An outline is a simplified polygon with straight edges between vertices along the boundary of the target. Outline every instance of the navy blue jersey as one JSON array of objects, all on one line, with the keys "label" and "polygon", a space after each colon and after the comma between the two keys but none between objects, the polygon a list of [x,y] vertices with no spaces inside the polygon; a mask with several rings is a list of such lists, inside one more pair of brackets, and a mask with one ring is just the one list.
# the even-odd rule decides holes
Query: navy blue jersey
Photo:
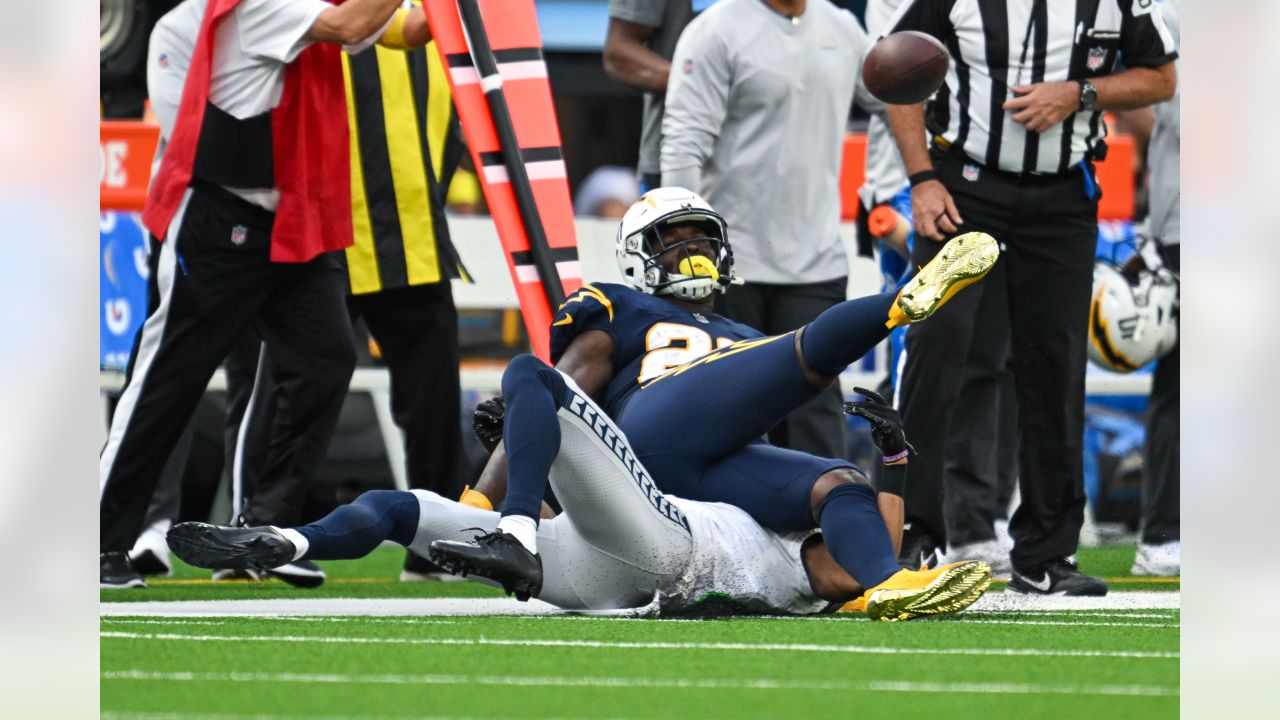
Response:
[{"label": "navy blue jersey", "polygon": [[601,330],[614,339],[613,376],[600,401],[607,413],[616,418],[625,401],[639,385],[667,371],[739,340],[762,337],[762,333],[750,327],[712,313],[690,312],[663,298],[649,295],[620,284],[600,283],[585,286],[568,298],[558,311],[550,329],[552,363],[556,363],[576,337],[587,330]]}]

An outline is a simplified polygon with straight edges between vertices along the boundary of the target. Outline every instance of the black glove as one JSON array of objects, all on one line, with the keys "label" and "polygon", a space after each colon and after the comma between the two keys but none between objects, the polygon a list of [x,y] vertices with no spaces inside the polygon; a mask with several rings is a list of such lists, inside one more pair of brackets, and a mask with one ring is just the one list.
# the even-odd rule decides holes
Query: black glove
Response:
[{"label": "black glove", "polygon": [[499,395],[478,404],[473,413],[473,432],[487,452],[492,452],[502,439],[505,411],[505,406],[503,397]]},{"label": "black glove", "polygon": [[880,395],[870,390],[858,387],[854,391],[866,397],[867,401],[844,403],[844,410],[846,414],[862,417],[871,424],[873,442],[882,453],[885,464],[894,462],[916,452],[906,439],[899,413]]}]

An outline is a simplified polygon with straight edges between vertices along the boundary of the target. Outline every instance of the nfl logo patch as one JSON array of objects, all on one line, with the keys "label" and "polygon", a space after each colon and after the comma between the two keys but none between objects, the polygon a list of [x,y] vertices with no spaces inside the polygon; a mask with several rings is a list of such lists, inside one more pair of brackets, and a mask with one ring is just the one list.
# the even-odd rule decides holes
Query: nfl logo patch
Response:
[{"label": "nfl logo patch", "polygon": [[1096,71],[1102,67],[1105,61],[1107,54],[1107,49],[1100,47],[1089,48],[1086,63],[1086,67],[1091,71]]},{"label": "nfl logo patch", "polygon": [[167,69],[169,65],[169,61],[166,53],[161,53],[158,57],[157,61],[160,68],[163,69]]},{"label": "nfl logo patch", "polygon": [[681,66],[682,71],[686,74],[690,74],[693,69],[693,63],[692,59],[685,59]]},{"label": "nfl logo patch", "polygon": [[979,167],[973,164],[966,164],[963,169],[962,174],[967,181],[974,182],[978,180],[980,171]]},{"label": "nfl logo patch", "polygon": [[247,228],[242,225],[237,225],[233,227],[230,239],[233,245],[239,246],[243,245],[247,238]]}]

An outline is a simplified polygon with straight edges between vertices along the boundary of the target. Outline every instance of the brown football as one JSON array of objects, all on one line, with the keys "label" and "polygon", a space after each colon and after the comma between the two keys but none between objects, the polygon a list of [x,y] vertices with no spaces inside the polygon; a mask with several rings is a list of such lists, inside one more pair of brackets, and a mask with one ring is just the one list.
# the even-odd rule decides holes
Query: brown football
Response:
[{"label": "brown football", "polygon": [[924,101],[941,86],[949,66],[950,56],[944,45],[932,36],[916,31],[902,31],[885,36],[875,44],[865,60],[862,69],[863,83],[874,96],[889,104],[916,104]]}]

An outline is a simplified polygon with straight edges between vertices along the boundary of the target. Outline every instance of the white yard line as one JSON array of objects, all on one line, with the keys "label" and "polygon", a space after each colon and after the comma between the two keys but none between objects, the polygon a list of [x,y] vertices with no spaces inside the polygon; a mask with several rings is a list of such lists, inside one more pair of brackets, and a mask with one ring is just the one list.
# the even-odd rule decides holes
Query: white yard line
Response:
[{"label": "white yard line", "polygon": [[[508,598],[495,598],[303,599],[280,599],[137,602],[100,602],[100,616],[143,616],[166,617],[195,616],[385,616],[570,616],[567,612],[534,599],[524,604]],[[1137,591],[1133,592],[1113,592],[1101,598],[1078,598],[1030,596],[1013,593],[990,593],[979,599],[968,613],[1110,610],[1176,610],[1180,608],[1180,597],[1177,591]]]},{"label": "white yard line", "polygon": [[[1062,620],[1008,619],[969,613],[963,617],[963,622],[994,625],[1058,626],[1077,627],[1136,627],[1161,629],[1180,628],[1180,623],[1166,615],[1149,615],[1133,617],[1161,618],[1169,623],[1097,621],[1082,619],[1074,621]],[[257,617],[253,619],[286,622],[322,622],[327,623],[360,621],[401,625],[457,625],[460,621],[424,619],[394,616],[376,617],[323,617],[301,616],[275,616],[271,617]],[[142,619],[127,617],[104,617],[100,620],[112,626],[154,625],[165,626],[186,626],[191,625],[224,626],[234,621],[233,617],[198,620],[188,620],[175,617],[170,618]],[[645,620],[629,618],[604,618],[585,616],[536,616],[541,618],[561,620],[584,620],[618,622],[701,623],[706,621],[681,619],[659,619]],[[796,620],[815,621],[832,620],[832,616],[773,617],[772,620]],[[863,619],[853,616],[842,616],[833,619],[856,621]],[[1098,616],[1076,614],[1076,618],[1090,618]]]},{"label": "white yard line", "polygon": [[1174,651],[1130,651],[1005,648],[924,648],[813,644],[661,642],[634,642],[542,639],[353,637],[333,636],[279,636],[203,635],[168,633],[146,633],[101,631],[100,638],[144,640],[202,642],[221,641],[236,643],[252,642],[378,645],[563,647],[617,649],[704,650],[839,653],[883,655],[938,655],[1135,658],[1146,659],[1178,659],[1181,653]]},{"label": "white yard line", "polygon": [[1145,696],[1173,696],[1179,694],[1176,687],[1145,685],[1121,685],[899,682],[893,681],[826,681],[759,679],[705,679],[683,678],[526,676],[484,675],[359,675],[353,674],[156,672],[137,670],[102,672],[103,680],[178,681],[260,683],[294,683],[491,686],[686,689],[710,689],[901,692],[907,693],[1062,694]]}]

